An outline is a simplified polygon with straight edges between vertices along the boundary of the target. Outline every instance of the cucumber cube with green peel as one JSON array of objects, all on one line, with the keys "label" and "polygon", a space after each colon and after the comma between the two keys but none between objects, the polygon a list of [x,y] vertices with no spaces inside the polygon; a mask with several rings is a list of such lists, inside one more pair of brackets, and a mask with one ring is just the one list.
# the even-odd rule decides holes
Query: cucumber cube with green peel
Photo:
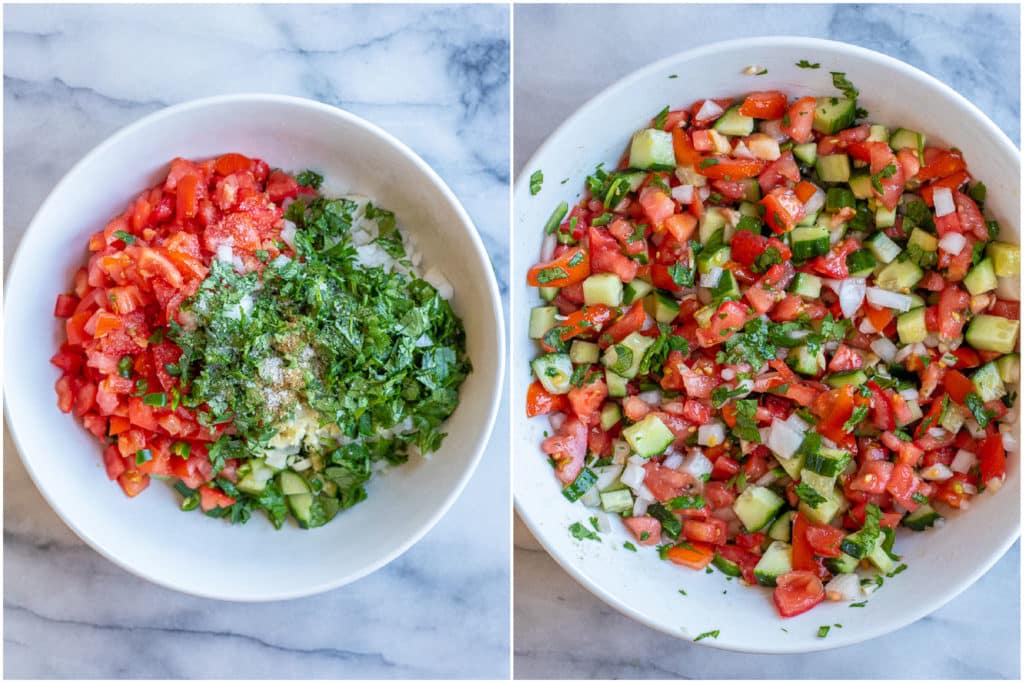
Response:
[{"label": "cucumber cube with green peel", "polygon": [[668,170],[674,168],[676,163],[671,132],[650,128],[637,131],[632,138],[629,159],[629,166],[636,169],[651,170]]}]

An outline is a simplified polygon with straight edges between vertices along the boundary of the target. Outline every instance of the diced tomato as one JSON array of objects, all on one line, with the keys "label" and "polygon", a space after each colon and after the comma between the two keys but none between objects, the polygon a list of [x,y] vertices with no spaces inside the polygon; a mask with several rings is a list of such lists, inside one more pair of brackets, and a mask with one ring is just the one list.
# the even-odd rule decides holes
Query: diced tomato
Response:
[{"label": "diced tomato", "polygon": [[796,195],[794,191],[783,187],[777,187],[769,192],[761,201],[766,210],[765,219],[768,226],[776,233],[782,233],[790,231],[805,215],[804,205]]},{"label": "diced tomato", "polygon": [[928,146],[924,151],[924,163],[917,176],[917,180],[924,182],[939,178],[944,178],[966,169],[966,165],[961,156],[952,152]]},{"label": "diced tomato", "polygon": [[591,226],[588,232],[589,245],[590,249],[589,256],[590,260],[588,272],[598,273],[607,272],[616,274],[622,282],[627,283],[632,281],[636,276],[639,265],[636,261],[623,254],[618,241],[602,228],[596,228]]},{"label": "diced tomato", "polygon": [[824,601],[825,595],[824,587],[821,581],[814,572],[805,570],[795,570],[778,577],[773,595],[773,600],[780,615],[784,617],[790,617],[798,615],[807,611]]},{"label": "diced tomato", "polygon": [[638,300],[624,313],[603,331],[599,338],[599,345],[605,347],[619,342],[632,333],[640,330],[646,320],[647,315],[642,302]]},{"label": "diced tomato", "polygon": [[787,111],[787,96],[782,91],[762,91],[749,94],[740,106],[739,111],[741,115],[753,118],[769,120],[781,118]]},{"label": "diced tomato", "polygon": [[681,128],[676,128],[672,130],[673,147],[677,164],[684,166],[696,167],[701,161],[703,157],[700,151],[695,148],[689,133]]},{"label": "diced tomato", "polygon": [[706,543],[713,545],[724,545],[727,539],[727,521],[712,517],[705,520],[688,519],[683,522],[682,531],[684,537],[691,541]]},{"label": "diced tomato", "polygon": [[527,395],[527,417],[533,417],[554,412],[560,412],[565,410],[568,406],[567,396],[552,394],[545,390],[539,380],[535,380],[528,388]]},{"label": "diced tomato", "polygon": [[797,184],[800,180],[799,168],[791,151],[786,151],[764,169],[758,178],[758,183],[763,194],[768,194],[772,190],[781,186],[787,181]]},{"label": "diced tomato", "polygon": [[650,546],[659,544],[661,535],[661,522],[652,517],[645,516],[641,517],[629,517],[623,518],[623,524],[629,529],[636,539],[638,544]]},{"label": "diced tomato", "polygon": [[712,546],[705,543],[693,541],[680,544],[674,546],[667,551],[667,558],[674,563],[683,566],[698,570],[703,569],[714,559],[715,552]]},{"label": "diced tomato", "polygon": [[551,436],[544,440],[541,445],[542,451],[550,455],[556,466],[556,476],[564,483],[568,484],[575,480],[577,476],[582,469],[588,443],[586,425],[574,417],[569,417],[562,426],[557,435]]},{"label": "diced tomato", "polygon": [[666,467],[656,462],[649,462],[644,465],[645,474],[644,483],[658,501],[663,502],[687,493],[695,489],[697,480],[691,474]]},{"label": "diced tomato", "polygon": [[989,487],[1002,483],[1006,475],[1006,458],[1004,445],[1001,434],[993,434],[982,439],[978,445],[979,469],[980,482]]},{"label": "diced tomato", "polygon": [[710,179],[736,180],[755,177],[759,175],[764,168],[764,162],[759,159],[736,158],[719,155],[706,158],[698,164],[697,169],[698,173]]},{"label": "diced tomato", "polygon": [[135,469],[124,472],[118,476],[117,480],[125,494],[130,497],[136,496],[148,487],[150,480],[149,476]]},{"label": "diced tomato", "polygon": [[702,347],[708,347],[723,343],[737,330],[741,328],[747,322],[747,310],[744,304],[734,301],[726,301],[720,305],[717,311],[712,315],[709,326],[698,328],[697,333],[699,342]]},{"label": "diced tomato", "polygon": [[645,215],[651,226],[657,229],[664,221],[675,213],[676,203],[662,190],[652,186],[648,186],[642,189],[639,196],[639,202],[643,209]]},{"label": "diced tomato", "polygon": [[845,535],[842,530],[829,525],[817,524],[809,524],[806,530],[806,537],[815,554],[824,557],[839,557],[841,553],[839,545]]},{"label": "diced tomato", "polygon": [[605,381],[598,372],[596,376],[592,374],[584,379],[582,386],[574,387],[569,391],[568,399],[573,412],[584,424],[592,424],[598,420],[601,407],[608,394],[608,389]]},{"label": "diced tomato", "polygon": [[815,97],[803,97],[790,106],[782,120],[781,130],[797,143],[808,143],[813,137],[812,127],[816,102]]},{"label": "diced tomato", "polygon": [[740,230],[735,233],[731,242],[731,258],[735,261],[745,266],[749,266],[755,262],[757,258],[765,251],[767,244],[767,238],[748,230]]},{"label": "diced tomato", "polygon": [[200,508],[204,511],[208,512],[216,508],[226,508],[236,503],[236,499],[217,489],[210,485],[204,485],[199,488],[200,502]]}]

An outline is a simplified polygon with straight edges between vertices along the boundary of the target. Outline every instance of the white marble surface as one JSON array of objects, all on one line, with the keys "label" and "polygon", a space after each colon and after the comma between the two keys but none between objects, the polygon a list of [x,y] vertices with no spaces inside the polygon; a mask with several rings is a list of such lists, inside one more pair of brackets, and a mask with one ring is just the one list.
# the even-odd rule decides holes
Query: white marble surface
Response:
[{"label": "white marble surface", "polygon": [[[515,166],[517,174],[541,142],[572,112],[608,85],[645,64],[695,45],[733,38],[743,33],[810,36],[842,40],[888,53],[933,74],[975,102],[1015,141],[1020,140],[1019,61],[1019,9],[1015,6],[792,5],[604,7],[522,5],[515,8],[514,83]],[[810,655],[764,656],[728,653],[670,638],[626,618],[583,589],[546,554],[519,519],[514,528],[515,551],[514,670],[516,678],[1010,678],[1020,678],[1020,547],[1019,543],[983,578],[952,602],[926,618],[891,635],[848,648]]]},{"label": "white marble surface", "polygon": [[[22,231],[51,187],[84,153],[120,127],[166,105],[206,95],[259,91],[300,95],[335,104],[374,121],[406,142],[442,175],[474,218],[494,263],[507,302],[508,128],[508,8],[504,6],[294,6],[148,7],[21,6],[4,8],[5,265],[9,262]],[[87,547],[62,524],[31,484],[9,439],[4,442],[4,675],[14,678],[503,678],[509,673],[509,537],[507,409],[502,411],[484,460],[456,505],[427,537],[390,566],[350,586],[308,599],[257,605],[215,603],[166,591],[119,570]]]}]

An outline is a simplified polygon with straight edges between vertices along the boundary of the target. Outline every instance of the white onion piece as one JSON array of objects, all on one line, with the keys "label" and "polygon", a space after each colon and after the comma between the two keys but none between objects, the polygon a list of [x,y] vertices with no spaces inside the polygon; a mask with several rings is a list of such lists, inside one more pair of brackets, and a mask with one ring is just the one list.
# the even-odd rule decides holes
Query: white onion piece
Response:
[{"label": "white onion piece", "polygon": [[[987,482],[985,482],[986,492],[993,494],[1000,490],[1004,482],[1002,478],[997,477],[993,477]],[[965,490],[967,488],[965,485]]]},{"label": "white onion piece", "polygon": [[661,391],[657,389],[645,391],[637,394],[637,398],[652,406],[660,405],[662,395]]},{"label": "white onion piece", "polygon": [[782,142],[788,139],[788,135],[782,131],[782,124],[781,119],[775,119],[761,122],[758,127],[761,132],[770,136],[778,142]]},{"label": "white onion piece", "polygon": [[1005,450],[1010,453],[1017,453],[1017,439],[1015,433],[1015,427],[1011,425],[1001,424],[1000,427],[1000,431]]},{"label": "white onion piece", "polygon": [[776,480],[776,474],[771,470],[769,470],[757,480],[754,483],[759,486],[768,486]]},{"label": "white onion piece", "polygon": [[613,443],[613,454],[612,459],[614,464],[621,465],[625,463],[630,453],[630,448],[627,442],[617,438]]},{"label": "white onion piece", "polygon": [[925,468],[921,472],[922,478],[932,481],[944,481],[950,479],[953,475],[953,471],[947,466],[937,462]]},{"label": "white onion piece", "polygon": [[884,361],[888,364],[893,362],[897,352],[897,348],[891,340],[885,337],[881,337],[874,340],[870,343],[871,350],[879,356]]},{"label": "white onion piece", "polygon": [[866,299],[872,304],[878,307],[892,308],[904,312],[909,311],[913,303],[912,297],[908,295],[890,291],[877,287],[868,287],[866,290]]},{"label": "white onion piece", "polygon": [[710,268],[709,272],[700,276],[700,284],[702,287],[713,288],[717,286],[723,273],[723,269],[716,266]]},{"label": "white onion piece", "polygon": [[955,212],[955,206],[951,190],[949,188],[937,187],[933,193],[933,198],[935,213],[936,217],[942,217],[951,214]]},{"label": "white onion piece", "polygon": [[852,320],[863,303],[867,287],[865,278],[849,278],[843,281],[838,294],[841,308],[845,317]]},{"label": "white onion piece", "polygon": [[712,513],[713,517],[724,520],[728,522],[738,519],[734,511],[730,505],[725,507],[716,509]]},{"label": "white onion piece", "polygon": [[642,467],[648,462],[648,459],[642,456],[638,455],[632,455],[627,459],[627,463],[635,466]]},{"label": "white onion piece", "polygon": [[816,188],[814,193],[804,204],[805,211],[808,216],[817,212],[825,206],[826,199],[826,195],[820,188]]},{"label": "white onion piece", "polygon": [[594,469],[599,474],[592,488],[601,491],[608,488],[617,481],[624,468],[621,464],[614,464]]},{"label": "white onion piece", "polygon": [[938,247],[949,254],[960,254],[967,243],[966,239],[961,233],[951,232],[943,236],[938,243]]},{"label": "white onion piece", "polygon": [[283,241],[291,247],[294,248],[294,240],[297,230],[297,226],[292,222],[288,220],[283,220],[283,226],[280,234]]},{"label": "white onion piece", "polygon": [[733,149],[732,154],[735,157],[753,159],[755,156],[741,139]]},{"label": "white onion piece", "polygon": [[693,200],[694,185],[680,185],[671,189],[670,193],[672,198],[681,204],[691,204]]},{"label": "white onion piece", "polygon": [[725,367],[721,370],[720,374],[723,380],[730,381],[734,379],[736,375],[736,371],[732,368],[729,367]]},{"label": "white onion piece", "polygon": [[997,278],[997,285],[996,294],[999,299],[1014,301],[1020,301],[1020,289],[1021,285],[1020,274],[1016,275]]},{"label": "white onion piece", "polygon": [[878,331],[871,322],[869,318],[865,316],[862,320],[858,328],[861,333],[868,334],[874,334],[878,332]]},{"label": "white onion piece", "polygon": [[644,515],[649,507],[654,501],[651,499],[638,496],[634,501],[633,516],[636,517]]},{"label": "white onion piece", "polygon": [[836,601],[852,601],[860,598],[863,594],[859,576],[855,573],[840,574],[827,583],[825,587],[826,596],[829,600]]},{"label": "white onion piece", "polygon": [[802,432],[808,430],[809,426],[795,411],[783,422],[790,427],[793,431]]},{"label": "white onion piece", "polygon": [[556,432],[560,430],[567,418],[566,414],[559,412],[554,412],[549,417],[549,423],[552,429]]},{"label": "white onion piece", "polygon": [[938,427],[932,427],[927,430],[927,434],[932,437],[937,439],[941,439],[945,437],[946,433],[945,429]]},{"label": "white onion piece", "polygon": [[684,460],[684,456],[678,453],[674,453],[667,456],[662,464],[665,468],[677,470]]},{"label": "white onion piece", "polygon": [[723,108],[710,99],[706,99],[694,118],[701,121],[708,121],[720,117],[724,112]]},{"label": "white onion piece", "polygon": [[713,464],[703,453],[700,449],[692,449],[685,458],[680,468],[680,471],[686,472],[699,479],[705,474],[709,474],[713,468]]},{"label": "white onion piece", "polygon": [[915,401],[919,399],[919,391],[915,388],[908,388],[900,391],[899,393],[902,398],[907,401]]},{"label": "white onion piece", "polygon": [[711,188],[707,186],[703,186],[698,189],[698,194],[703,202],[708,199],[711,193]]},{"label": "white onion piece", "polygon": [[972,416],[965,421],[964,425],[973,438],[978,439],[986,437],[986,430],[978,425],[977,421]]},{"label": "white onion piece", "polygon": [[601,508],[600,499],[600,490],[597,485],[593,485],[579,499],[582,504],[591,508]]},{"label": "white onion piece", "polygon": [[644,483],[645,472],[644,468],[630,463],[624,470],[620,478],[623,484],[632,489],[637,489]]},{"label": "white onion piece", "polygon": [[769,449],[778,456],[784,459],[792,458],[801,445],[804,436],[802,432],[794,429],[786,422],[775,418],[769,428],[766,443]]},{"label": "white onion piece", "polygon": [[602,512],[599,512],[595,515],[597,519],[597,528],[600,533],[607,533],[611,532],[611,525],[606,514]]},{"label": "white onion piece", "polygon": [[960,448],[957,452],[949,467],[953,472],[962,473],[967,473],[977,462],[977,458],[975,454]]},{"label": "white onion piece", "polygon": [[557,237],[555,233],[552,233],[545,236],[542,244],[540,260],[544,262],[552,260],[557,244]]},{"label": "white onion piece", "polygon": [[843,281],[834,279],[821,278],[822,284],[828,287],[834,292],[838,294]]},{"label": "white onion piece", "polygon": [[713,421],[703,425],[698,428],[698,443],[703,446],[715,446],[725,442],[725,433],[723,424],[717,421]]},{"label": "white onion piece", "polygon": [[222,263],[231,264],[233,263],[233,251],[231,243],[222,243],[216,247],[216,259]]}]

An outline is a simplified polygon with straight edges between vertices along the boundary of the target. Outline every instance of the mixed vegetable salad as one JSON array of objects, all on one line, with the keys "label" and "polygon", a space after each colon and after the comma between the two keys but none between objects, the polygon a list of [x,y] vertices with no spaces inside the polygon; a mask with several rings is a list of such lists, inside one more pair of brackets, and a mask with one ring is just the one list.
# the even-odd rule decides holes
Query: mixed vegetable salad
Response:
[{"label": "mixed vegetable salad", "polygon": [[[527,416],[548,415],[552,432],[542,443],[566,498],[602,510],[590,519],[596,533],[606,524],[605,515],[619,517],[640,546],[656,546],[661,558],[692,569],[717,569],[746,583],[771,587],[779,615],[793,617],[828,599],[855,602],[904,568],[894,546],[898,526],[919,532],[942,523],[945,510],[967,508],[978,495],[995,493],[1006,477],[1007,452],[1017,449],[1007,415],[1017,400],[1020,248],[999,238],[999,225],[983,215],[986,187],[969,174],[965,152],[930,144],[924,132],[872,123],[843,73],[832,74],[842,96],[789,98],[778,90],[697,102],[685,109],[666,108],[635,136],[615,171],[600,166],[586,180],[586,196],[571,208],[562,202],[547,223],[541,257],[526,276],[544,301],[530,311],[529,334],[539,345],[527,398]],[[581,523],[570,530],[580,540],[601,538]],[[543,175],[534,173],[530,192],[540,192]]]},{"label": "mixed vegetable salad", "polygon": [[318,527],[367,496],[364,485],[382,466],[404,463],[410,454],[436,451],[445,436],[440,427],[458,404],[458,388],[469,372],[463,326],[447,301],[451,287],[439,274],[418,275],[419,256],[397,226],[394,214],[361,197],[326,198],[319,193],[322,177],[308,170],[294,177],[259,160],[234,153],[203,161],[174,159],[163,182],[147,190],[89,240],[90,261],[74,275],[73,293],[58,295],[54,315],[65,320],[66,341],[51,362],[63,371],[56,385],[60,410],[74,413],[105,446],[103,457],[107,473],[132,498],[148,487],[151,477],[167,478],[182,495],[181,508],[244,523],[257,508],[279,529],[290,515],[304,528]]}]

